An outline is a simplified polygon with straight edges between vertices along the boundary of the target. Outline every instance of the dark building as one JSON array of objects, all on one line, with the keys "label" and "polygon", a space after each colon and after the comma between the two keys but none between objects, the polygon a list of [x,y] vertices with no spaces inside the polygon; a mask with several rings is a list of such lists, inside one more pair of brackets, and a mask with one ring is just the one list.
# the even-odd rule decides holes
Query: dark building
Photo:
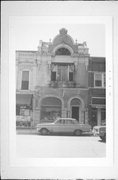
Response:
[{"label": "dark building", "polygon": [[88,82],[89,80],[89,93],[88,91],[89,97],[88,105],[89,111],[89,122],[92,126],[96,125],[100,125],[105,123],[106,121],[106,84],[105,69],[106,67],[105,58],[99,57],[90,57],[89,61],[89,65],[88,69],[89,75]]}]

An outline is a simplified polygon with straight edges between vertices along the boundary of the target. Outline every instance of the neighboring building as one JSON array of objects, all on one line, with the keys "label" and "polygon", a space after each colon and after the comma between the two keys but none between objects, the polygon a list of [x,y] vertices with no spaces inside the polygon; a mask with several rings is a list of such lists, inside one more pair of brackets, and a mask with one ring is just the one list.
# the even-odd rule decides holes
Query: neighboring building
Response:
[{"label": "neighboring building", "polygon": [[[101,87],[102,91],[94,86],[101,86],[99,80],[101,75],[94,75],[95,79],[93,79],[93,74],[99,71],[105,73],[105,68],[101,66],[105,63],[105,58],[93,58],[89,55],[87,46],[85,42],[81,44],[73,41],[72,37],[68,35],[66,29],[62,28],[52,42],[46,42],[40,41],[40,43],[37,51],[16,51],[16,72],[17,76],[16,91],[16,104],[17,126],[30,125],[34,126],[40,122],[54,121],[58,117],[72,117],[77,119],[79,123],[91,123],[92,117],[93,108],[97,108],[98,114],[97,119],[101,118],[100,113],[102,113],[101,107],[105,109],[105,103],[101,105],[103,98],[99,99],[100,96],[105,98],[105,88]],[[100,67],[95,63],[98,63],[101,62]],[[95,122],[100,125],[100,120]],[[91,113],[88,113],[88,110],[92,111]],[[97,107],[96,104],[96,100],[97,102]],[[98,70],[96,69],[98,66]],[[94,98],[98,97],[98,99]]]},{"label": "neighboring building", "polygon": [[106,121],[106,87],[105,66],[105,58],[95,57],[90,57],[88,70],[89,76],[89,101],[88,105],[89,113],[89,121],[92,126],[96,125],[100,125],[105,123]]}]

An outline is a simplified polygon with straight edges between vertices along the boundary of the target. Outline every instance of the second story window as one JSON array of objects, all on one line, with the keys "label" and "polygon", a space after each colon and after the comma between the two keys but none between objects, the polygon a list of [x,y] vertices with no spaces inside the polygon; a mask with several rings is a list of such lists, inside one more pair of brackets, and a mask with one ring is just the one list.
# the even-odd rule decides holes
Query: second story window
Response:
[{"label": "second story window", "polygon": [[57,74],[57,80],[59,81],[63,81],[63,82],[68,80],[68,66],[63,64],[62,64],[58,66],[57,71],[58,69]]},{"label": "second story window", "polygon": [[51,74],[51,81],[56,81],[57,79],[57,66],[52,65]]},{"label": "second story window", "polygon": [[106,82],[105,81],[105,73],[95,73],[94,76],[94,87],[105,87]]},{"label": "second story window", "polygon": [[69,72],[69,81],[73,81],[73,72]]},{"label": "second story window", "polygon": [[74,79],[74,65],[71,65],[69,66],[68,67],[69,71],[68,69],[69,73],[69,79],[68,77],[69,81],[73,81]]},{"label": "second story window", "polygon": [[22,71],[22,80],[21,89],[24,90],[28,90],[29,88],[29,71]]},{"label": "second story window", "polygon": [[54,63],[56,64],[52,64],[51,75],[51,81],[62,81],[64,82],[69,81],[73,81],[74,79],[74,64],[60,63]]},{"label": "second story window", "polygon": [[56,81],[56,73],[57,72],[53,71],[51,73],[51,81]]}]

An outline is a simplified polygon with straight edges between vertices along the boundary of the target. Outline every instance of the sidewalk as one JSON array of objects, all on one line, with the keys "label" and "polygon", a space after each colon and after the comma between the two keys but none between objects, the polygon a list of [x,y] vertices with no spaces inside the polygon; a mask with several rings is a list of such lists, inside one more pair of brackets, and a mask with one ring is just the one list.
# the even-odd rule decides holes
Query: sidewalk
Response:
[{"label": "sidewalk", "polygon": [[34,134],[38,134],[37,130],[34,128],[25,128],[21,129],[16,129],[16,133],[19,134],[28,134],[29,135]]}]

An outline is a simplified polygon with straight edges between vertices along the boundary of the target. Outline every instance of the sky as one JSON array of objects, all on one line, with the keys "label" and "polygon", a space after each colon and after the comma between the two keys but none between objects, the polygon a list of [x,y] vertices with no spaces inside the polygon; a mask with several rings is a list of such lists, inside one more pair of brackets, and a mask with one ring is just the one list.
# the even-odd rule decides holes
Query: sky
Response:
[{"label": "sky", "polygon": [[15,46],[16,50],[32,50],[36,51],[39,44],[39,41],[42,40],[46,42],[49,42],[49,39],[53,40],[56,35],[59,34],[59,30],[62,28],[66,28],[68,30],[68,34],[72,37],[75,42],[76,38],[78,43],[83,43],[85,40],[87,44],[88,49],[89,47],[89,52],[91,56],[94,56],[105,57],[105,25],[103,24],[73,24],[55,23],[34,23],[29,21],[21,22],[23,21],[18,21],[14,23],[15,41]]}]

